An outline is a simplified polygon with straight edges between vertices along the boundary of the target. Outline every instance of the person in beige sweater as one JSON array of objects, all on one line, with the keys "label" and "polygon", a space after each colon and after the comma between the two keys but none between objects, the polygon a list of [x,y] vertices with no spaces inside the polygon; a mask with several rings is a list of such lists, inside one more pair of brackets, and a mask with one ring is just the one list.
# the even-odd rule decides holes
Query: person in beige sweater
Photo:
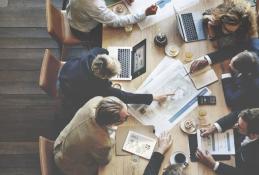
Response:
[{"label": "person in beige sweater", "polygon": [[90,100],[82,107],[78,111],[68,125],[65,127],[56,140],[54,146],[54,156],[55,162],[57,166],[63,174],[68,175],[96,175],[98,172],[98,167],[105,165],[110,161],[111,157],[111,150],[113,143],[109,135],[108,131],[108,127],[114,125],[118,125],[126,121],[129,115],[127,111],[127,107],[122,101],[115,97],[106,97],[104,98],[99,96]]}]

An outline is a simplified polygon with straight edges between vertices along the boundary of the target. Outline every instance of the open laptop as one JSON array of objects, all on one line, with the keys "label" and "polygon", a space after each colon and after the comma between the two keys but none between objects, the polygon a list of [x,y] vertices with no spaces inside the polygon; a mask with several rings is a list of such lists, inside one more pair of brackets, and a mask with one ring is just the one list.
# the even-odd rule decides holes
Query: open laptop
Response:
[{"label": "open laptop", "polygon": [[181,36],[185,42],[191,42],[195,41],[204,40],[206,39],[205,31],[204,31],[202,19],[203,17],[201,12],[183,13],[178,13],[174,7],[174,11],[175,11],[178,28],[181,35]]},{"label": "open laptop", "polygon": [[146,39],[145,39],[133,47],[108,47],[107,50],[109,51],[109,55],[113,57],[118,59],[121,64],[121,73],[118,75],[112,78],[112,80],[131,80],[146,72]]}]

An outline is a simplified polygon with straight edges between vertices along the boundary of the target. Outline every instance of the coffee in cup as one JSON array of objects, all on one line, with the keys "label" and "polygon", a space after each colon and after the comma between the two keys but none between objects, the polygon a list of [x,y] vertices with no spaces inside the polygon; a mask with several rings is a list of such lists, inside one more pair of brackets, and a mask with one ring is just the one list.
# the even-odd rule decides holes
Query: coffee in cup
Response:
[{"label": "coffee in cup", "polygon": [[175,152],[170,159],[171,164],[179,164],[183,166],[183,167],[187,167],[188,165],[188,161],[186,155],[182,152],[178,151],[180,152]]}]

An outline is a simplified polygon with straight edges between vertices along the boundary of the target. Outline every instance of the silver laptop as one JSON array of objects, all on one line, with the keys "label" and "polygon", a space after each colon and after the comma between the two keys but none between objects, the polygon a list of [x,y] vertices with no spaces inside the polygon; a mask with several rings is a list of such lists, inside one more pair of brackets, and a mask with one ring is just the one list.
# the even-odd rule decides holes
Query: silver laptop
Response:
[{"label": "silver laptop", "polygon": [[178,28],[181,35],[181,36],[185,42],[191,42],[195,41],[204,40],[206,39],[205,30],[204,32],[202,17],[203,17],[201,12],[183,13],[179,13],[174,9],[175,11]]},{"label": "silver laptop", "polygon": [[112,78],[112,80],[131,80],[146,72],[146,39],[145,39],[133,47],[108,47],[107,49],[109,53],[109,55],[113,57],[118,59],[118,60],[121,64],[121,73],[118,75]]}]

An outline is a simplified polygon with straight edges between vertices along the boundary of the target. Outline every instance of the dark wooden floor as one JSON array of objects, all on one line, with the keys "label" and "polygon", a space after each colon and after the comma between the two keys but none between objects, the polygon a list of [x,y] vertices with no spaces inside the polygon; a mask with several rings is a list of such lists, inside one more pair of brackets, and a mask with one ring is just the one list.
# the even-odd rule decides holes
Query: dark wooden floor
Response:
[{"label": "dark wooden floor", "polygon": [[[51,39],[46,31],[45,10],[45,0],[9,0],[7,7],[0,7],[0,175],[36,175],[40,174],[38,151],[38,139],[39,135],[54,139],[56,135],[54,122],[55,116],[55,110],[56,102],[45,94],[38,86],[39,73],[43,55],[45,48],[50,48],[55,55],[58,56],[58,48],[56,43]],[[69,50],[69,56],[78,56],[82,50],[79,46]],[[62,4],[62,0],[52,0],[57,7],[61,8]]]}]

